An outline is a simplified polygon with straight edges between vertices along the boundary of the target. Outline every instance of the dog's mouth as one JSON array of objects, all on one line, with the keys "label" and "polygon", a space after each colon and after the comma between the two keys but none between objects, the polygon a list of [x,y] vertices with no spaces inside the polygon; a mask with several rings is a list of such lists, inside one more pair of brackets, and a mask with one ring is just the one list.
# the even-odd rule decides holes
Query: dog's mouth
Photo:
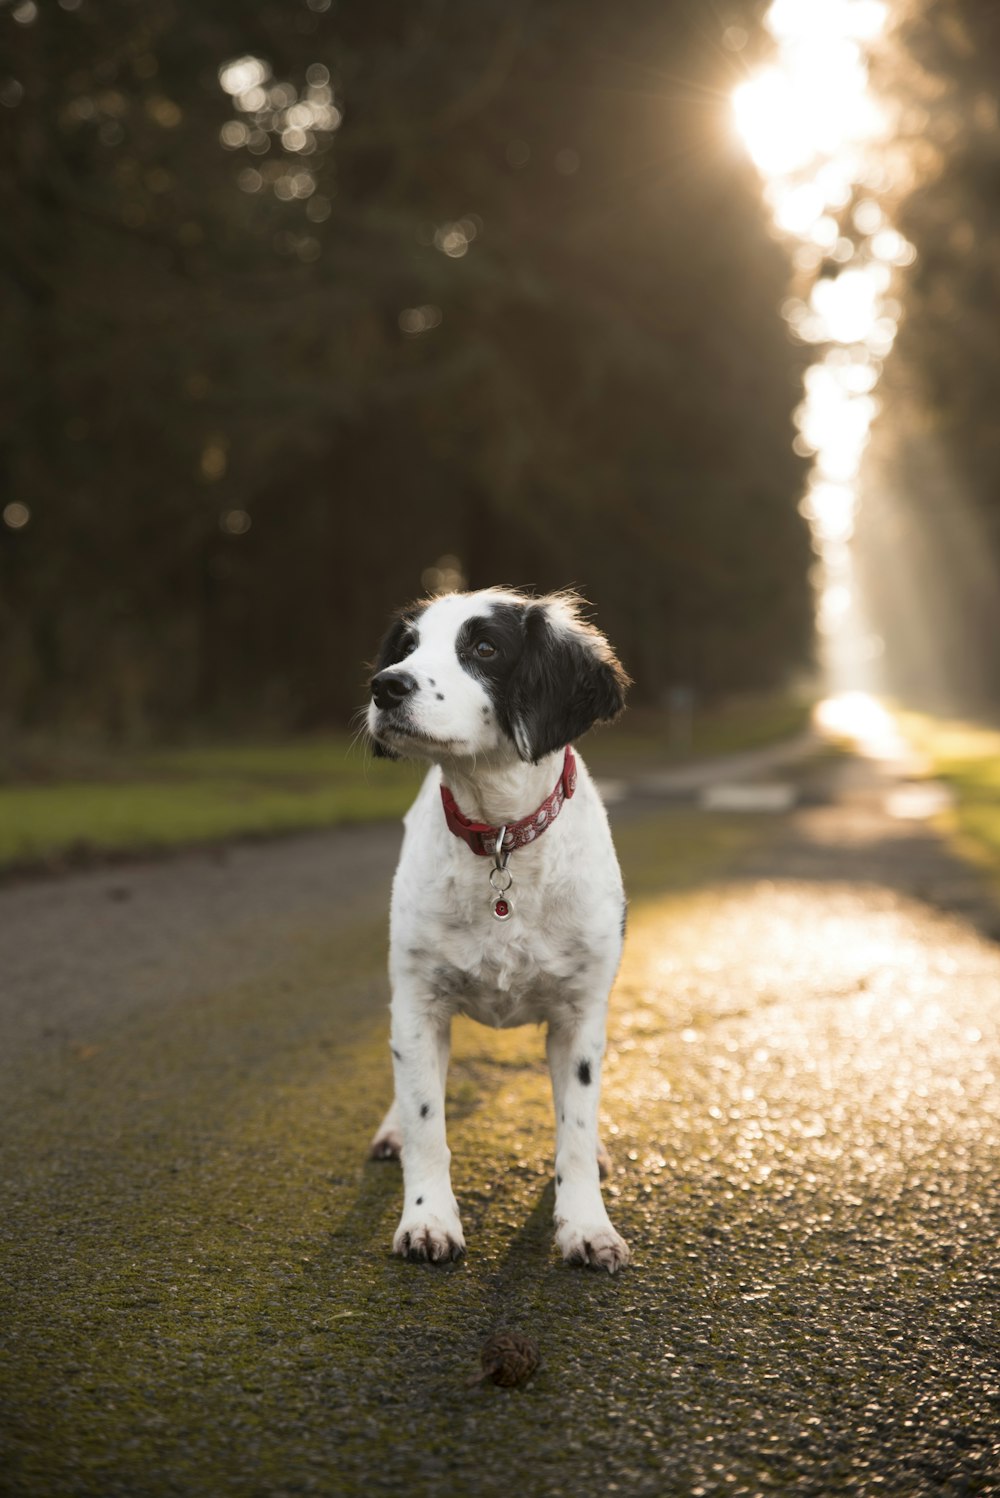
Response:
[{"label": "dog's mouth", "polygon": [[[424,732],[407,720],[395,720],[383,710],[379,715],[377,726],[373,735],[378,741],[395,750],[411,745],[443,752],[456,751],[461,747],[458,741],[436,737]],[[392,714],[394,710],[389,708],[388,713]]]}]

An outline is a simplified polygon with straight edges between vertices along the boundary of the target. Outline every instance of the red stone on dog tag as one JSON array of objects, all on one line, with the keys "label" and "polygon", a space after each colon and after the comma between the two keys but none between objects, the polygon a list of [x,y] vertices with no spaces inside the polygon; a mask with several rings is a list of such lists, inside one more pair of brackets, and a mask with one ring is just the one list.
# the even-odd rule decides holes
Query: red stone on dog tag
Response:
[{"label": "red stone on dog tag", "polygon": [[500,897],[495,900],[493,907],[493,913],[495,918],[501,921],[507,920],[511,914],[511,907],[509,902],[506,898]]}]

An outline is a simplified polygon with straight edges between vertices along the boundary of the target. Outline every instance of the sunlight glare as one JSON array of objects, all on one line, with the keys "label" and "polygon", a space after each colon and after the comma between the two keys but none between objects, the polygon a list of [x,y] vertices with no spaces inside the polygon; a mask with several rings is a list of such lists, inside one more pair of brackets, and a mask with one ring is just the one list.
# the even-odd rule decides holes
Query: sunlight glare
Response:
[{"label": "sunlight glare", "polygon": [[774,35],[781,38],[831,38],[848,37],[861,41],[872,41],[884,32],[888,18],[888,5],[881,0],[774,0],[765,21]]},{"label": "sunlight glare", "polygon": [[848,691],[828,698],[820,702],[814,711],[814,720],[817,730],[826,737],[835,740],[847,740],[860,753],[867,757],[879,759],[896,759],[907,754],[907,750],[892,716],[873,695],[858,691]]},{"label": "sunlight glare", "polygon": [[822,332],[820,341],[847,344],[864,342],[871,334],[879,315],[879,292],[875,277],[866,269],[847,269],[835,277],[818,279],[813,289],[811,303],[820,321]]},{"label": "sunlight glare", "polygon": [[867,69],[857,45],[851,40],[826,38],[798,43],[784,62],[768,67],[735,90],[733,104],[738,128],[753,160],[763,174],[770,177],[792,174],[820,160],[834,158],[849,142],[873,140],[884,127],[884,117],[867,90]]},{"label": "sunlight glare", "polygon": [[857,497],[855,491],[847,485],[821,481],[813,484],[799,507],[816,532],[824,541],[846,543],[853,534]]},{"label": "sunlight glare", "polygon": [[883,197],[892,184],[891,158],[884,147],[894,128],[890,112],[871,92],[868,61],[888,30],[891,8],[881,0],[772,0],[764,21],[775,42],[775,57],[733,91],[735,125],[764,182],[764,194],[777,231],[793,240],[794,290],[780,310],[797,340],[818,347],[814,363],[805,376],[803,399],[794,414],[796,453],[813,458],[813,470],[799,510],[809,523],[818,560],[812,572],[822,658],[831,691],[872,686],[882,644],[870,628],[852,553],[862,463],[879,405],[875,395],[883,359],[893,348],[902,308],[890,294],[896,269],[913,263],[917,252],[887,220]]}]

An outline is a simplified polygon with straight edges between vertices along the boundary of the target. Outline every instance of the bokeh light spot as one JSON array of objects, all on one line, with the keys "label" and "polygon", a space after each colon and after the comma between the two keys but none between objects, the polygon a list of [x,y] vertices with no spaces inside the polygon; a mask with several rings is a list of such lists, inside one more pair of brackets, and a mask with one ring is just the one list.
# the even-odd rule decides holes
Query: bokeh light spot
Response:
[{"label": "bokeh light spot", "polygon": [[225,475],[228,464],[228,444],[224,438],[217,437],[208,440],[203,447],[200,460],[200,470],[203,478],[211,482],[217,481]]},{"label": "bokeh light spot", "polygon": [[234,508],[222,512],[219,522],[220,528],[224,533],[235,536],[245,535],[251,527],[252,521],[248,512],[240,508]]},{"label": "bokeh light spot", "polygon": [[398,318],[400,330],[409,335],[419,335],[440,325],[442,318],[441,309],[431,304],[403,309]]},{"label": "bokeh light spot", "polygon": [[222,65],[219,71],[219,81],[224,91],[232,95],[243,95],[262,84],[270,75],[270,68],[262,59],[247,55]]},{"label": "bokeh light spot", "polygon": [[460,591],[466,587],[466,580],[460,559],[455,554],[444,554],[431,566],[424,569],[421,575],[422,586],[430,593],[442,593]]},{"label": "bokeh light spot", "polygon": [[3,509],[2,516],[5,526],[15,530],[24,528],[30,521],[30,510],[26,505],[18,501],[8,503]]}]

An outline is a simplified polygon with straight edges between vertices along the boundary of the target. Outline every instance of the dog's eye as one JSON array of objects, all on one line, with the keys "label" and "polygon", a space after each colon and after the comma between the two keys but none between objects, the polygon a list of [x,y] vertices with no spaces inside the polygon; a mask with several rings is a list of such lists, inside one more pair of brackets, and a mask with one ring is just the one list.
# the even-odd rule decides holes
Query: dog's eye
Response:
[{"label": "dog's eye", "polygon": [[473,648],[474,655],[480,659],[487,659],[496,655],[497,649],[492,643],[484,639],[477,641]]}]

